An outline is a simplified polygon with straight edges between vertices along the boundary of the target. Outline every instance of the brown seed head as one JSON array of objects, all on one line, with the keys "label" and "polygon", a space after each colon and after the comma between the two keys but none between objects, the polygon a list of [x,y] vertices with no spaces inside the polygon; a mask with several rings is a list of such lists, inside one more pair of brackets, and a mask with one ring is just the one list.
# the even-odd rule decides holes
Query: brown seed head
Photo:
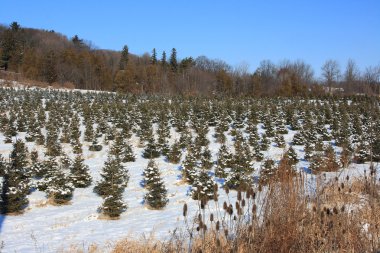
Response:
[{"label": "brown seed head", "polygon": [[185,203],[183,207],[183,216],[185,217],[187,215],[188,207],[186,203]]}]

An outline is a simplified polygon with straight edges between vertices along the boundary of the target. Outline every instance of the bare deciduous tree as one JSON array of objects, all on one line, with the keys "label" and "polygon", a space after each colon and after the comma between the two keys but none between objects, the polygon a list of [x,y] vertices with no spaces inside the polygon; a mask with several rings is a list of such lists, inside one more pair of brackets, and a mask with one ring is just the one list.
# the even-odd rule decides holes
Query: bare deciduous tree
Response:
[{"label": "bare deciduous tree", "polygon": [[333,60],[327,60],[322,67],[322,75],[324,78],[327,86],[328,86],[330,94],[332,89],[331,89],[333,84],[339,80],[340,74],[340,67],[337,61]]},{"label": "bare deciduous tree", "polygon": [[344,75],[344,80],[346,88],[346,90],[348,93],[353,92],[355,84],[357,84],[358,81],[360,77],[360,72],[357,66],[355,61],[351,59],[349,59],[347,63],[346,68]]}]

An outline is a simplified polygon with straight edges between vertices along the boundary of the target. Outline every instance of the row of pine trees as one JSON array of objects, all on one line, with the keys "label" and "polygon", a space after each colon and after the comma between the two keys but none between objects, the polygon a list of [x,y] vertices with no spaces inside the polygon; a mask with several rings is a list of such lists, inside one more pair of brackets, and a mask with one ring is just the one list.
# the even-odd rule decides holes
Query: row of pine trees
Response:
[{"label": "row of pine trees", "polygon": [[[103,93],[62,92],[45,90],[0,89],[0,107],[5,113],[0,115],[0,131],[4,134],[4,143],[13,143],[13,150],[8,160],[2,159],[1,174],[3,178],[2,205],[4,214],[25,208],[28,194],[35,188],[46,192],[47,197],[55,204],[65,204],[72,198],[75,188],[94,186],[94,191],[105,200],[99,211],[110,217],[117,217],[127,208],[122,198],[129,181],[129,174],[123,163],[134,162],[139,147],[143,158],[150,161],[143,175],[143,185],[147,192],[145,202],[152,208],[163,208],[167,203],[167,191],[154,159],[165,157],[167,162],[181,165],[182,180],[193,187],[189,194],[195,199],[207,200],[216,197],[215,176],[223,181],[223,186],[229,189],[246,190],[253,183],[265,184],[270,180],[278,178],[278,171],[285,171],[289,174],[296,173],[298,160],[308,161],[311,173],[335,171],[348,165],[352,161],[359,163],[380,160],[379,143],[379,101],[367,97],[294,99],[245,99],[235,100],[198,98],[189,100],[173,97],[140,97]],[[108,147],[108,158],[103,168],[100,181],[92,183],[91,174],[83,159],[83,151],[99,152]],[[33,143],[41,151],[45,151],[43,158],[35,149],[28,154],[24,141],[18,138],[20,132],[25,134],[25,142]],[[276,162],[267,152],[272,146],[284,150],[282,158]],[[215,158],[210,150],[210,141],[219,143],[220,147]],[[260,174],[258,179],[251,177],[260,165]],[[291,131],[296,131],[295,137],[286,135]],[[138,143],[132,144],[132,137],[138,139]],[[74,160],[67,158],[71,152]],[[211,128],[214,134],[210,137]],[[338,154],[337,147],[342,150]]]}]

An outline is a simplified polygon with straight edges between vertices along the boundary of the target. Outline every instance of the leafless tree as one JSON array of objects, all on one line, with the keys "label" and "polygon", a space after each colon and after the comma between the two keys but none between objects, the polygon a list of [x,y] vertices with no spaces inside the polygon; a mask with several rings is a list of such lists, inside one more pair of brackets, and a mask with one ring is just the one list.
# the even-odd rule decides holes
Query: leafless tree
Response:
[{"label": "leafless tree", "polygon": [[331,94],[332,86],[335,82],[339,81],[340,75],[340,67],[337,61],[333,60],[327,60],[322,67],[322,75],[324,78],[325,82],[329,89],[329,91]]},{"label": "leafless tree", "polygon": [[380,66],[375,67],[369,66],[371,67],[367,67],[364,73],[363,78],[364,83],[374,92],[376,93],[377,92],[380,96],[380,86],[379,88],[380,82]]},{"label": "leafless tree", "polygon": [[354,60],[350,59],[349,59],[347,63],[346,68],[344,75],[344,80],[346,88],[346,90],[348,93],[353,92],[355,84],[359,81],[360,76],[360,72]]}]

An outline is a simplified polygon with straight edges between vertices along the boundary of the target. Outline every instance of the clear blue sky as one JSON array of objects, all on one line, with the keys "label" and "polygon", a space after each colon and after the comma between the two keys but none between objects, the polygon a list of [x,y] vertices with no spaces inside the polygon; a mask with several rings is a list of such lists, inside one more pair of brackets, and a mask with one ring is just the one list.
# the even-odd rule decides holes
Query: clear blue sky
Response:
[{"label": "clear blue sky", "polygon": [[318,76],[321,65],[328,59],[337,59],[343,69],[348,58],[353,58],[362,69],[370,65],[374,66],[380,64],[380,0],[234,0],[145,0],[127,1],[105,0],[101,1],[93,0],[62,1],[48,0],[9,0],[1,2],[0,23],[9,24],[15,20],[25,27],[51,29],[71,37],[76,34],[81,38],[91,41],[99,48],[120,50],[124,44],[128,45],[131,53],[142,54],[156,48],[161,55],[162,50],[170,51],[175,46],[179,57],[206,55],[211,58],[219,58],[234,66],[242,62],[247,62],[253,71],[261,60],[269,59],[278,64],[282,59],[302,59],[312,65]]}]

